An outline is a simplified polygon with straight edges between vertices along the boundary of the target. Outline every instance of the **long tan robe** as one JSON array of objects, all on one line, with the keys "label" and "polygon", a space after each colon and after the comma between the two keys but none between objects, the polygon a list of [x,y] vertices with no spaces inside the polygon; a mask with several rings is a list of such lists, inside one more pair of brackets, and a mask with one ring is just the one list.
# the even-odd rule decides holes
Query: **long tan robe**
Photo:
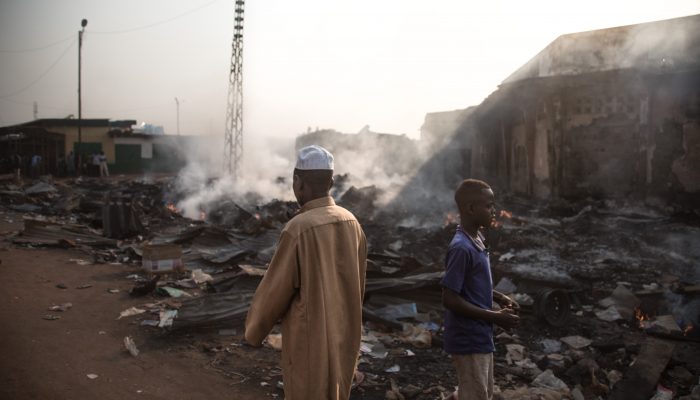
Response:
[{"label": "long tan robe", "polygon": [[251,345],[259,346],[278,319],[282,318],[282,366],[285,400],[348,399],[360,344],[362,324],[362,302],[364,293],[367,249],[365,236],[356,218],[348,211],[336,205],[331,196],[307,202],[298,214],[284,228],[275,254],[263,279],[257,289],[246,322],[245,338]]}]

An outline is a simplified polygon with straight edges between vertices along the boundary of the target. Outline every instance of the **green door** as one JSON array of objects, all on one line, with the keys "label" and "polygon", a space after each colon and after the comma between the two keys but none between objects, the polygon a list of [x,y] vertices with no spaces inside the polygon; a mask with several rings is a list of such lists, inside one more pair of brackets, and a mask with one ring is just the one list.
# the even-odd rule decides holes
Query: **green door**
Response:
[{"label": "green door", "polygon": [[115,144],[115,163],[112,167],[115,173],[134,173],[141,172],[143,168],[141,154],[141,144]]}]

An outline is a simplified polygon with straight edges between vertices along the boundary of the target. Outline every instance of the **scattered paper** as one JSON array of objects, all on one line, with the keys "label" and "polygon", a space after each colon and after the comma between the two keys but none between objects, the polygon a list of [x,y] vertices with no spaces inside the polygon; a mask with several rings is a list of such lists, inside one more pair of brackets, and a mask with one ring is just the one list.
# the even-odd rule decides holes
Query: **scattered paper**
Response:
[{"label": "scattered paper", "polygon": [[135,307],[131,307],[121,312],[119,317],[116,319],[122,319],[120,318],[141,314],[146,312],[146,310]]}]

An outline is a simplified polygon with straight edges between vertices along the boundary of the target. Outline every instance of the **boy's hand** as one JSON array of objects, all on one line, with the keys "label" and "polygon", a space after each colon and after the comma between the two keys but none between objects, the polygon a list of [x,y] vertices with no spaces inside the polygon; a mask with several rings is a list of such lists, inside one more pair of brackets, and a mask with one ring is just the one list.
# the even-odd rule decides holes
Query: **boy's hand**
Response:
[{"label": "boy's hand", "polygon": [[518,311],[520,310],[520,305],[514,300],[507,296],[504,296],[503,303],[504,301],[504,306],[505,308],[509,308],[517,312]]},{"label": "boy's hand", "polygon": [[519,323],[520,318],[515,314],[513,310],[508,308],[504,308],[496,312],[494,323],[506,329],[515,328]]},{"label": "boy's hand", "polygon": [[516,311],[520,310],[519,304],[508,296],[502,293],[494,291],[494,298],[495,302],[499,304],[503,308],[510,308]]}]

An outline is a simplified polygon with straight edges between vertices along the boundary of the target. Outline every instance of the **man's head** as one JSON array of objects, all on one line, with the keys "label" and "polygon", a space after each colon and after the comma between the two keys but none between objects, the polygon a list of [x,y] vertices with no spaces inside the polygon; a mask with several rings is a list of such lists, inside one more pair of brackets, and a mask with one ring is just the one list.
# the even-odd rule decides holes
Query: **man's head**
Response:
[{"label": "man's head", "polygon": [[322,147],[315,145],[310,145],[299,150],[293,180],[293,190],[298,203],[302,206],[309,201],[319,198],[327,196],[333,183],[333,177],[334,159],[332,154]]},{"label": "man's head", "polygon": [[495,204],[494,193],[488,184],[480,180],[472,179],[467,179],[460,183],[455,193],[455,201],[458,207],[461,217],[462,223],[468,223],[480,227],[489,226],[492,220],[495,216]]}]

